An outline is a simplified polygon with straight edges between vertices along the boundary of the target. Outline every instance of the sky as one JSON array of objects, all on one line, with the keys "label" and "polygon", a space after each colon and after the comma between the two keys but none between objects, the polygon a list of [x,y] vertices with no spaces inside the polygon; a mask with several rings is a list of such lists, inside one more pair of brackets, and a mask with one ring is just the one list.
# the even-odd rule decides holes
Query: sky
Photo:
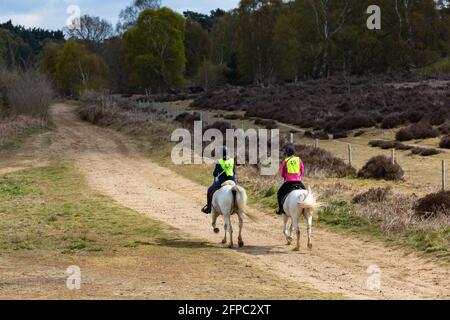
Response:
[{"label": "sky", "polygon": [[[11,19],[14,24],[19,24],[28,27],[38,27],[55,30],[64,27],[73,14],[76,14],[79,8],[81,15],[87,14],[99,16],[110,21],[115,26],[119,14],[121,10],[130,4],[132,0],[106,0],[101,1],[95,0],[0,0],[0,22],[5,22]],[[217,8],[228,10],[237,7],[239,0],[162,0],[162,5],[170,8],[181,13],[187,9],[194,11],[205,13]]]}]

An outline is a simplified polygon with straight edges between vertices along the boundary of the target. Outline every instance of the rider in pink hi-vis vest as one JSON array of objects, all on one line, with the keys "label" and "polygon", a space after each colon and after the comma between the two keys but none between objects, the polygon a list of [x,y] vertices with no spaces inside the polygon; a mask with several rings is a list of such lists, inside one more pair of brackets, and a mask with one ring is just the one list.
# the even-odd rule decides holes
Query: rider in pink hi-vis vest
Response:
[{"label": "rider in pink hi-vis vest", "polygon": [[302,177],[304,172],[304,165],[300,158],[295,155],[295,150],[294,146],[290,145],[285,148],[285,154],[287,158],[283,162],[280,171],[280,176],[284,179],[284,183],[279,190],[277,195],[278,199],[278,205],[279,207],[276,213],[279,214],[284,214],[283,206],[282,202],[287,195],[292,191],[298,189],[306,189],[302,181]]}]

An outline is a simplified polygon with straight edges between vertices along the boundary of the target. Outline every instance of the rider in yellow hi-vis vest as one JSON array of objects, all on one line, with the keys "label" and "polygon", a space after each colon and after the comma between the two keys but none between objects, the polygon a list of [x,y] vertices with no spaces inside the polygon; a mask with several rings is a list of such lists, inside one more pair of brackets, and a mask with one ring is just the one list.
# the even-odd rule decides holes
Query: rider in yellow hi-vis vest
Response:
[{"label": "rider in yellow hi-vis vest", "polygon": [[210,214],[211,210],[212,199],[214,192],[218,190],[225,181],[230,180],[236,182],[236,168],[234,159],[229,159],[228,154],[228,150],[225,145],[222,150],[223,150],[223,157],[218,162],[215,167],[213,174],[215,181],[213,185],[208,188],[207,197],[207,204],[202,210],[203,213]]},{"label": "rider in yellow hi-vis vest", "polygon": [[284,214],[282,202],[287,195],[292,191],[296,189],[306,189],[302,181],[302,178],[304,170],[304,165],[299,156],[295,156],[295,149],[292,145],[286,146],[285,152],[286,158],[283,162],[280,173],[281,177],[284,179],[284,183],[278,192],[278,201],[279,209],[277,210],[277,214]]}]

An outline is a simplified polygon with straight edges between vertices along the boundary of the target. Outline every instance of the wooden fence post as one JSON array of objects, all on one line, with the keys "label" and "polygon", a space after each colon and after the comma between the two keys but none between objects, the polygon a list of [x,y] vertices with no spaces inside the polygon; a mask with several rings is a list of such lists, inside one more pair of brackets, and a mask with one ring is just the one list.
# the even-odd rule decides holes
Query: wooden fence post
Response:
[{"label": "wooden fence post", "polygon": [[353,163],[352,154],[352,146],[349,142],[348,147],[348,156],[349,164],[351,167]]},{"label": "wooden fence post", "polygon": [[294,142],[294,136],[292,132],[291,131],[288,135],[288,142],[289,144],[293,144]]},{"label": "wooden fence post", "polygon": [[442,160],[442,191],[445,191],[446,189],[446,161],[444,160]]},{"label": "wooden fence post", "polygon": [[393,165],[397,164],[396,163],[395,154],[395,149],[392,149],[391,152],[391,160]]},{"label": "wooden fence post", "polygon": [[315,139],[315,146],[314,144],[315,148],[319,148],[319,139]]}]

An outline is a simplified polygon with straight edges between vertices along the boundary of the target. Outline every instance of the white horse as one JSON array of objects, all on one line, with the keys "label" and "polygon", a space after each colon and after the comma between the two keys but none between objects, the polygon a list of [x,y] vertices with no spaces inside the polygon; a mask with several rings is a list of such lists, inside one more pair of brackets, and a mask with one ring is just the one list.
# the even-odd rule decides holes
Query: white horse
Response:
[{"label": "white horse", "polygon": [[239,234],[238,241],[239,247],[243,247],[244,243],[242,239],[242,233],[244,214],[246,210],[247,200],[247,195],[245,189],[237,185],[232,181],[227,181],[222,184],[222,188],[215,192],[212,201],[212,226],[215,233],[219,233],[221,231],[216,227],[216,223],[218,216],[222,215],[224,220],[224,227],[225,235],[222,241],[223,245],[227,243],[227,231],[230,235],[230,241],[229,248],[233,248],[233,230],[231,222],[231,217],[234,213],[238,213],[239,223]]},{"label": "white horse", "polygon": [[[313,215],[316,214],[321,205],[321,204],[317,202],[310,188],[307,190],[295,190],[289,193],[285,200],[283,207],[285,213],[284,218],[284,227],[283,232],[286,238],[288,246],[293,242],[292,234],[293,230],[297,236],[297,243],[294,251],[299,251],[300,245],[300,239],[299,218],[302,213],[307,221],[308,248],[312,250],[312,225]],[[288,221],[290,217],[291,223],[289,230],[288,229]]]}]

